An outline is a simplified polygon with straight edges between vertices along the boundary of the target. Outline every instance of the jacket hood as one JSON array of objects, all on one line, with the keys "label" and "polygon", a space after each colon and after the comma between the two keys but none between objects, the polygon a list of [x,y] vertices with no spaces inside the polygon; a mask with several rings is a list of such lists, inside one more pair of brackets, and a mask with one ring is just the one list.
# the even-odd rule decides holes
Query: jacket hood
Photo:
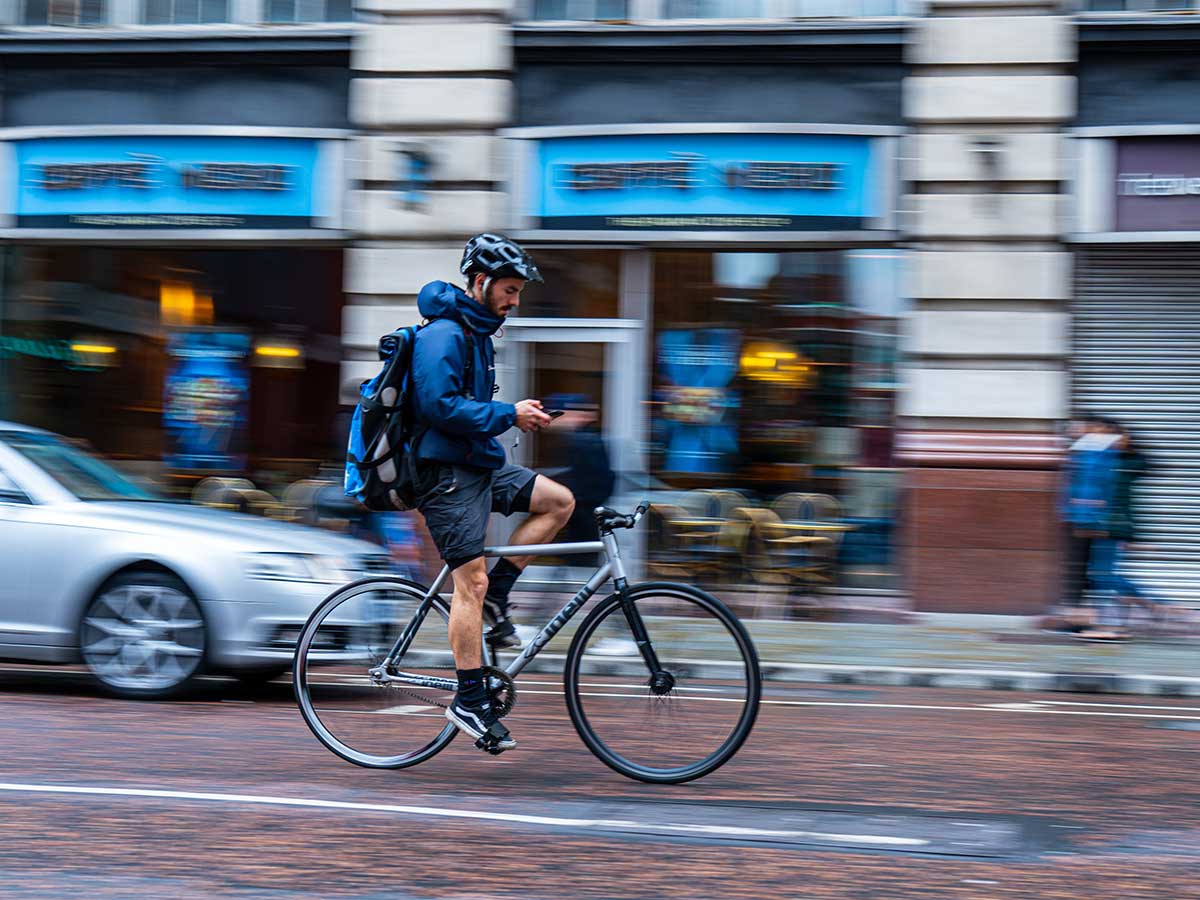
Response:
[{"label": "jacket hood", "polygon": [[494,334],[503,323],[503,319],[473,300],[460,287],[441,281],[433,281],[423,287],[418,296],[418,309],[422,316],[428,319],[447,318],[463,323],[474,332],[486,335]]}]

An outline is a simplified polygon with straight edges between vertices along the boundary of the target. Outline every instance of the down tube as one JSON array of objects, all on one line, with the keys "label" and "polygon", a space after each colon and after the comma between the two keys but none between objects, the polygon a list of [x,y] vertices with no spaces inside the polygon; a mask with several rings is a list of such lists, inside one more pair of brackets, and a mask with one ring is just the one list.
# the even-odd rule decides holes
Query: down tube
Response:
[{"label": "down tube", "polygon": [[538,653],[562,628],[575,614],[600,588],[610,577],[612,568],[611,563],[606,562],[543,629],[532,639],[524,650],[507,668],[507,673],[514,677],[519,674]]}]

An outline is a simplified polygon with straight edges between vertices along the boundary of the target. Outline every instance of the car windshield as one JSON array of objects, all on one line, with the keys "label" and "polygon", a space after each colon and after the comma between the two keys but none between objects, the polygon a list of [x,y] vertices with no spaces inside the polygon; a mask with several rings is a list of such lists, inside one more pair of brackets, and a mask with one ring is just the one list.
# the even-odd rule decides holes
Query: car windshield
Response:
[{"label": "car windshield", "polygon": [[10,432],[0,432],[0,440],[38,466],[79,499],[86,501],[104,501],[123,500],[164,502],[162,498],[142,487],[105,462],[52,435],[29,432]]}]

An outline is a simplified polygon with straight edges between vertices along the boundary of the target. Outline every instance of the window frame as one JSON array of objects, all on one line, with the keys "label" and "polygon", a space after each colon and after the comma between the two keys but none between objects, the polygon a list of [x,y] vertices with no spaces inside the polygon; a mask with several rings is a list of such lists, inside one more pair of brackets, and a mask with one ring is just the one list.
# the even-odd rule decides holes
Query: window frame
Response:
[{"label": "window frame", "polygon": [[81,21],[85,0],[71,0],[77,13],[74,22],[65,22],[51,21],[51,16],[54,0],[46,0],[47,10],[46,22],[28,22],[28,16],[30,0],[22,0],[19,6],[18,23],[20,27],[44,28],[48,27],[61,28],[90,28],[103,27],[112,24],[112,19],[114,4],[113,0],[98,0],[102,8],[100,19],[94,22],[85,22]]},{"label": "window frame", "polygon": [[[236,20],[236,14],[237,0],[224,0],[225,6],[225,17],[214,21],[180,22],[176,21],[174,17],[176,8],[179,0],[166,0],[170,5],[172,16],[170,20],[161,22],[148,22],[148,8],[151,0],[140,0],[139,5],[138,24],[149,27],[173,27],[218,26],[234,24]],[[204,0],[197,0],[198,4],[203,4]]]},{"label": "window frame", "polygon": [[[802,14],[798,6],[806,0],[761,0],[762,12],[754,15],[742,16],[718,16],[684,17],[667,15],[672,0],[627,0],[627,16],[623,21],[635,24],[672,22],[690,24],[710,24],[722,22],[806,21],[814,19],[843,18],[892,18],[912,15],[913,0],[889,0],[894,8],[891,13],[869,14],[862,11],[869,0],[836,0],[847,7],[847,11],[832,15],[824,12]],[[601,0],[567,0],[567,19],[534,18],[535,0],[519,0],[517,20],[523,24],[541,24],[567,22],[603,22],[612,20],[598,18],[587,10],[594,10]],[[1154,0],[1134,0],[1151,4]],[[857,11],[848,11],[853,7],[857,7]]]}]

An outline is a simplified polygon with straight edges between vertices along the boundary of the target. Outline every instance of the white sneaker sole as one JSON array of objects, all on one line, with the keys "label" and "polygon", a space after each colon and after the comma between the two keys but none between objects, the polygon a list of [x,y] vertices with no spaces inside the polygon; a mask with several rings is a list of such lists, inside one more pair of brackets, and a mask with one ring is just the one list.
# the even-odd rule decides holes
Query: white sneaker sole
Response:
[{"label": "white sneaker sole", "polygon": [[[475,740],[481,739],[485,733],[469,720],[456,715],[451,707],[446,712],[446,718],[462,731],[470,736]],[[516,740],[511,738],[501,741],[496,746],[500,751],[511,749],[517,746]]]}]

